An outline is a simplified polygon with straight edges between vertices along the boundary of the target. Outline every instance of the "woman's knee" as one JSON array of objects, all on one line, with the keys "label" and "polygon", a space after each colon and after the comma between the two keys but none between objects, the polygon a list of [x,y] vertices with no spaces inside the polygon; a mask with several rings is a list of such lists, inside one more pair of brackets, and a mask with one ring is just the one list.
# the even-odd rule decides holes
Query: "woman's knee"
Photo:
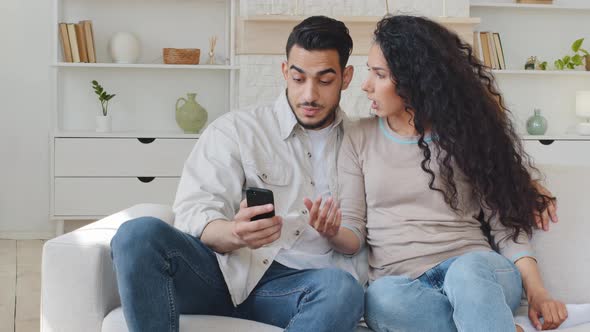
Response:
[{"label": "woman's knee", "polygon": [[412,280],[405,277],[383,277],[372,282],[368,288],[365,297],[365,309],[368,314],[377,314],[381,313],[391,315],[405,315],[403,311],[410,310],[408,301]]}]

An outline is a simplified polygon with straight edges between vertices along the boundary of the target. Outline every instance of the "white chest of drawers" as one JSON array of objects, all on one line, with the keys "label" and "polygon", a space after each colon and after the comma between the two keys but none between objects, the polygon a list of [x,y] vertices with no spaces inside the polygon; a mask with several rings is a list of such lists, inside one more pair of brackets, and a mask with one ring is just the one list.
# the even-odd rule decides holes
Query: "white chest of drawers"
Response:
[{"label": "white chest of drawers", "polygon": [[184,163],[196,142],[197,137],[163,137],[151,138],[129,137],[78,137],[57,135],[52,138],[52,163],[51,218],[57,221],[57,233],[63,232],[63,220],[90,220],[97,219],[121,210],[138,203],[149,203],[172,204]]}]

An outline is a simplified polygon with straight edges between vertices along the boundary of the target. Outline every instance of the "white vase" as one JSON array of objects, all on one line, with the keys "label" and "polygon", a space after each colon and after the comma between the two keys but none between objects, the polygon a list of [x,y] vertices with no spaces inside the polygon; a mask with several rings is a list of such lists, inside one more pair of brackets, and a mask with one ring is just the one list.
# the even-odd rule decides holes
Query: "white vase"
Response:
[{"label": "white vase", "polygon": [[139,57],[140,53],[140,43],[138,39],[133,34],[126,32],[116,32],[111,38],[109,42],[109,51],[112,59],[115,63],[119,63],[126,64],[136,63]]},{"label": "white vase", "polygon": [[111,116],[109,115],[105,116],[101,115],[97,115],[96,118],[96,132],[111,132],[112,126]]}]

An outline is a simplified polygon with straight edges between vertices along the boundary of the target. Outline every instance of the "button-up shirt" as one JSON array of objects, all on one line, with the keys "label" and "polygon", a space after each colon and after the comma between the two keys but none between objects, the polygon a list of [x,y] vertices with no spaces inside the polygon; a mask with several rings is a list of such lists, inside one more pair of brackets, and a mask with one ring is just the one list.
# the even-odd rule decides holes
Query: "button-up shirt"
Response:
[{"label": "button-up shirt", "polygon": [[[211,123],[201,136],[185,163],[173,208],[175,213],[175,227],[196,237],[200,237],[205,227],[213,220],[232,220],[237,212],[246,187],[258,187],[272,190],[274,194],[275,213],[283,218],[281,237],[273,243],[254,250],[246,247],[224,254],[215,253],[234,305],[242,303],[258,283],[280,250],[290,250],[303,232],[314,231],[308,224],[309,218],[303,199],[314,195],[313,171],[310,156],[312,149],[309,139],[295,117],[286,98],[286,93],[282,93],[273,105],[260,107],[247,111],[229,112]],[[335,194],[338,188],[336,164],[338,151],[342,141],[346,116],[338,107],[334,124],[337,128],[328,138],[324,152],[327,162],[330,191]],[[366,269],[360,256],[349,257],[332,251],[333,267],[339,267],[349,272],[363,284],[366,280]]]}]

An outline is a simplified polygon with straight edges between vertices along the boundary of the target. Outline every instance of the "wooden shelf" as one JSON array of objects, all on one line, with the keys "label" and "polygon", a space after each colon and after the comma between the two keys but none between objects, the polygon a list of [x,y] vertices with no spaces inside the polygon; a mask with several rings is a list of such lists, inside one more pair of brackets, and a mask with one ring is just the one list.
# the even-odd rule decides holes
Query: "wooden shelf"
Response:
[{"label": "wooden shelf", "polygon": [[117,131],[105,133],[101,133],[90,131],[57,131],[53,133],[53,138],[171,138],[178,139],[176,138],[194,139],[199,138],[201,134],[185,134],[179,131]]},{"label": "wooden shelf", "polygon": [[531,4],[505,3],[482,2],[484,3],[474,3],[470,4],[470,8],[478,8],[501,9],[531,9],[538,10],[536,9],[549,10],[590,10],[590,5],[589,7],[579,6],[567,6],[553,5]]},{"label": "wooden shelf", "polygon": [[[301,16],[279,15],[257,15],[253,16],[248,16],[238,17],[238,23],[236,45],[238,54],[284,54],[285,50],[285,44],[289,34],[294,26],[305,18]],[[349,29],[352,38],[354,42],[353,55],[366,55],[372,42],[372,37],[376,24],[383,17],[379,16],[348,16],[335,18],[345,23]],[[454,31],[466,41],[471,44],[473,39],[472,35],[473,27],[480,23],[480,19],[471,17],[431,17],[430,19],[434,20],[444,25],[448,28]],[[265,38],[260,38],[263,34]]]},{"label": "wooden shelf", "polygon": [[129,64],[107,63],[75,63],[59,62],[53,65],[54,67],[75,68],[119,68],[142,69],[179,69],[202,70],[236,70],[240,67],[236,65],[184,65],[158,64]]}]

